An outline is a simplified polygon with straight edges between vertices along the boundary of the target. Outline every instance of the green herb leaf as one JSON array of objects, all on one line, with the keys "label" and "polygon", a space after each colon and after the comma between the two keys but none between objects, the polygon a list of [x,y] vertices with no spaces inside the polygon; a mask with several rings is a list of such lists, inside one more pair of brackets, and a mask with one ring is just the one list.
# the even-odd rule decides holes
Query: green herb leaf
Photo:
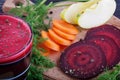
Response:
[{"label": "green herb leaf", "polygon": [[119,73],[120,75],[120,65],[116,65],[113,70],[107,70],[96,79],[99,80],[119,80],[118,77],[120,77]]},{"label": "green herb leaf", "polygon": [[42,75],[44,71],[44,69],[36,67],[36,66],[31,65],[29,71],[27,78],[27,80],[43,80],[43,75]]}]

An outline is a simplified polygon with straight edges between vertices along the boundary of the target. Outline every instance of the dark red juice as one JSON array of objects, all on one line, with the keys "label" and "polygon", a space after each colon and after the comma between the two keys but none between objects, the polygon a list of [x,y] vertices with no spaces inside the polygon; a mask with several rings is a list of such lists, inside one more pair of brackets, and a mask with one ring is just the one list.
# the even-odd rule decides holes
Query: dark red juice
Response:
[{"label": "dark red juice", "polygon": [[28,24],[21,19],[13,16],[2,14],[0,16],[0,80],[3,79],[17,80],[21,80],[25,78],[30,65],[30,55],[32,47],[32,34],[31,29]]}]

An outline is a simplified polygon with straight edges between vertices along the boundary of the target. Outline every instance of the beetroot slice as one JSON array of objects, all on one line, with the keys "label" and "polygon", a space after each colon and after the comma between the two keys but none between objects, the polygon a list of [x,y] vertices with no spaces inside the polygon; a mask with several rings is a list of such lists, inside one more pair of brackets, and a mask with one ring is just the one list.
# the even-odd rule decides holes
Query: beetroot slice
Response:
[{"label": "beetroot slice", "polygon": [[62,54],[60,58],[60,67],[63,71],[65,73],[73,77],[81,79],[86,79],[91,78],[97,76],[100,72],[104,71],[103,70],[106,66],[106,59],[105,54],[100,47],[96,45],[93,43],[87,43],[84,41],[80,42],[78,42],[73,44],[67,48],[65,50]]},{"label": "beetroot slice", "polygon": [[106,25],[104,25],[94,28],[91,29],[87,32],[86,37],[97,35],[103,35],[107,36],[111,38],[116,42],[120,49],[120,30],[114,26],[112,25],[104,24]]},{"label": "beetroot slice", "polygon": [[107,62],[107,67],[110,68],[111,68],[117,64],[118,64],[118,63],[120,59],[118,58],[120,58],[119,53],[120,52],[119,48],[115,42],[113,42],[115,41],[110,38],[106,36],[99,36],[101,35],[97,36],[87,37],[85,40],[88,42],[92,42],[96,44],[101,47],[101,48],[104,52],[106,56]]}]

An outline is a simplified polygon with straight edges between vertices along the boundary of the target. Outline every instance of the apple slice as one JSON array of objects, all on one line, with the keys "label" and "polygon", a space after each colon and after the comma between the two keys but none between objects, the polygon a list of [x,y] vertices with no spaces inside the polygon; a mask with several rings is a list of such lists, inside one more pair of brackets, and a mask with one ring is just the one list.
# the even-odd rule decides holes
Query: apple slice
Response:
[{"label": "apple slice", "polygon": [[[83,3],[81,2],[73,4],[67,8],[66,8],[64,10],[63,9],[60,15],[62,19],[69,23],[76,24],[76,21],[74,21],[74,20],[78,20],[78,19],[74,19],[74,18],[77,18],[77,14],[79,16],[78,14],[80,10],[80,9],[83,6]],[[73,19],[74,19],[74,20]]]},{"label": "apple slice", "polygon": [[68,7],[63,10],[60,15],[62,19],[69,23],[76,24],[78,24],[78,19],[81,14],[88,8],[89,8],[93,5],[99,2],[101,0],[91,0],[87,2],[81,2],[75,3]]},{"label": "apple slice", "polygon": [[[83,15],[82,13],[78,20],[78,25],[83,28],[87,28],[85,29],[96,27],[101,25],[108,21],[113,15],[115,11],[116,7],[116,3],[115,0],[102,0],[98,2],[96,6],[94,4],[91,8],[86,9],[86,11],[84,11]],[[95,8],[93,7],[95,6]]]}]

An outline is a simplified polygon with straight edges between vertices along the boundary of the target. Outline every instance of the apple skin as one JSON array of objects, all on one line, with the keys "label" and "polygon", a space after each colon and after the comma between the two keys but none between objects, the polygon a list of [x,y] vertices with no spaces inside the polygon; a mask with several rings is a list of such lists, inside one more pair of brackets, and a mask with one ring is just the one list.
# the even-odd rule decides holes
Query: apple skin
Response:
[{"label": "apple skin", "polygon": [[[82,13],[78,20],[78,25],[83,28],[87,29],[95,27],[102,25],[108,21],[113,15],[115,11],[116,7],[116,3],[115,0],[102,0],[97,4],[93,5],[92,7],[85,10],[83,14]],[[94,7],[95,5],[95,9]]]},{"label": "apple skin", "polygon": [[76,3],[75,3],[71,5],[67,8],[66,8],[63,10],[62,11],[60,15],[62,19],[69,23],[73,24],[77,24],[78,22],[77,23],[78,18],[77,20],[77,15],[79,14],[80,10],[84,5],[84,3],[80,2]]}]

